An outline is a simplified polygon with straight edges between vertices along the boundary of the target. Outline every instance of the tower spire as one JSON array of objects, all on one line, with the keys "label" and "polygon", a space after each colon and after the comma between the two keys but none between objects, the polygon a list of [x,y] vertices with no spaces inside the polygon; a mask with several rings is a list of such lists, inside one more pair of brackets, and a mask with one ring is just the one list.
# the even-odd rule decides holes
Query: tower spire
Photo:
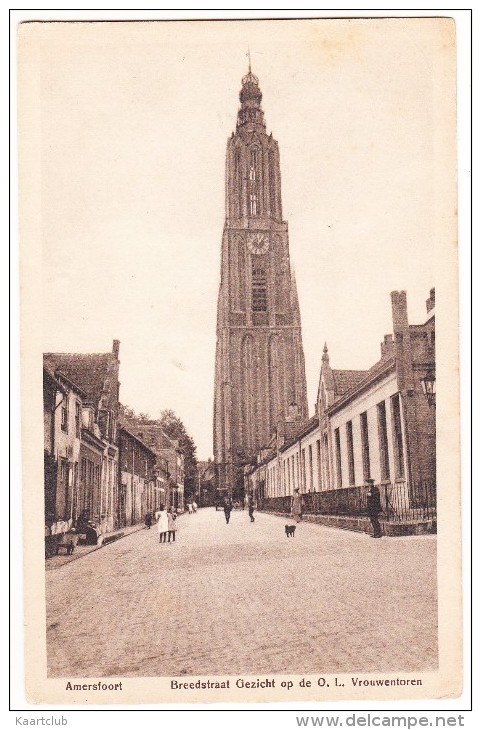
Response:
[{"label": "tower spire", "polygon": [[248,47],[247,55],[248,59],[248,70],[250,74],[251,72],[251,60],[250,47]]},{"label": "tower spire", "polygon": [[322,362],[323,364],[328,365],[329,363],[329,357],[327,344],[325,341],[323,349]]}]

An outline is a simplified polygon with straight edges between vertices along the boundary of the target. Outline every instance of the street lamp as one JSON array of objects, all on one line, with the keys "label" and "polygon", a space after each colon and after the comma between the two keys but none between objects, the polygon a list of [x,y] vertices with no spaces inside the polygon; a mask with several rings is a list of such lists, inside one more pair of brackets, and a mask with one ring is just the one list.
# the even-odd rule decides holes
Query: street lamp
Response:
[{"label": "street lamp", "polygon": [[425,396],[427,400],[429,406],[435,405],[436,397],[436,380],[435,375],[433,371],[428,371],[425,376],[421,380],[422,389]]}]

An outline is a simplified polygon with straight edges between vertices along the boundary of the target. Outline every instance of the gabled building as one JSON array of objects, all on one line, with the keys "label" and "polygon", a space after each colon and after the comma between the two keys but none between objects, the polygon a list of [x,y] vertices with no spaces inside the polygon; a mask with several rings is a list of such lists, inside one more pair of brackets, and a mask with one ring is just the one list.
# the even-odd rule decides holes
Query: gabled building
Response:
[{"label": "gabled building", "polygon": [[55,369],[50,362],[44,360],[43,373],[44,439],[44,479],[45,531],[46,539],[68,531],[76,521],[79,511],[79,467],[81,447],[81,427],[82,405],[86,395],[80,387],[63,373]]},{"label": "gabled building", "polygon": [[[74,488],[72,511],[72,521],[89,519],[95,522],[100,533],[109,532],[118,526],[118,435],[117,431],[119,387],[119,341],[114,339],[111,353],[88,354],[50,353],[44,354],[44,366],[63,383],[69,383],[77,389],[78,395],[73,412],[60,415],[61,423],[67,418],[69,434],[72,427],[78,435],[79,449],[76,469],[74,463],[72,481]],[[56,447],[57,459],[63,458],[60,451],[64,446],[62,440]],[[62,473],[65,468],[60,460],[58,467]]]},{"label": "gabled building", "polygon": [[433,288],[426,303],[427,313],[424,323],[412,325],[408,322],[406,292],[391,292],[393,333],[386,335],[381,345],[381,357],[369,370],[338,370],[331,367],[327,344],[323,352],[315,415],[303,423],[289,439],[278,432],[276,444],[271,444],[271,452],[259,451],[257,467],[246,469],[245,479],[264,501],[264,505],[288,508],[288,498],[297,487],[304,499],[307,511],[349,514],[361,513],[365,506],[365,481],[372,478],[381,489],[381,498],[385,515],[392,519],[409,521],[435,517],[436,503],[436,459],[435,374],[435,292]]},{"label": "gabled building", "polygon": [[423,379],[435,374],[435,293],[432,289],[427,304],[427,316],[424,324],[412,325],[408,323],[406,292],[391,292],[393,333],[386,335],[381,346],[381,357],[368,371],[337,371],[331,369],[326,346],[324,350],[318,393],[318,411],[320,419],[325,480],[322,484],[332,489],[363,484],[367,478],[374,478],[377,484],[402,482],[413,489],[415,484],[435,481],[435,410],[429,403],[423,391]]},{"label": "gabled building", "polygon": [[160,426],[153,424],[147,424],[139,423],[133,420],[128,420],[128,429],[141,440],[155,453],[161,474],[165,469],[168,477],[161,482],[161,486],[157,487],[160,497],[160,501],[168,508],[172,506],[179,511],[184,511],[184,482],[185,478],[184,461],[184,455],[178,441],[168,437]]},{"label": "gabled building", "polygon": [[148,512],[153,513],[158,506],[156,499],[156,486],[160,486],[161,481],[157,484],[161,465],[157,463],[156,453],[150,448],[136,435],[124,425],[120,425],[119,430],[119,523],[121,527],[137,524],[143,520]]}]

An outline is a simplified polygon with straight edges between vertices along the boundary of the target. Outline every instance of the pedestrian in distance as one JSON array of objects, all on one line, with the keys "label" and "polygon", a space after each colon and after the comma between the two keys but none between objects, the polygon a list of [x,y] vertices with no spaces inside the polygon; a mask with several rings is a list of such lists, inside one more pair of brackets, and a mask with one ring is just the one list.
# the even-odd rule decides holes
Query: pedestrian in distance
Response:
[{"label": "pedestrian in distance", "polygon": [[192,503],[192,508],[194,515],[197,511],[197,507],[198,508],[197,504],[194,500]]},{"label": "pedestrian in distance", "polygon": [[302,518],[302,503],[301,496],[299,493],[299,488],[295,488],[294,493],[291,500],[291,513],[292,519],[295,519],[297,523],[301,522]]},{"label": "pedestrian in distance", "polygon": [[176,520],[177,518],[175,508],[171,507],[168,513],[168,542],[175,542],[176,538],[177,525]]},{"label": "pedestrian in distance", "polygon": [[166,543],[167,534],[169,529],[168,524],[168,515],[167,511],[164,506],[165,505],[160,505],[159,509],[156,513],[157,524],[157,528],[159,535],[159,543]]},{"label": "pedestrian in distance", "polygon": [[374,485],[374,479],[369,478],[365,480],[367,487],[368,485],[367,502],[367,510],[373,530],[372,538],[382,538],[382,531],[379,519],[379,515],[382,511],[379,488]]},{"label": "pedestrian in distance", "polygon": [[252,494],[250,494],[248,498],[248,512],[251,523],[255,521],[254,514],[254,498]]},{"label": "pedestrian in distance", "polygon": [[193,504],[191,500],[189,500],[187,504],[188,512],[189,515],[193,514]]},{"label": "pedestrian in distance", "polygon": [[226,496],[225,500],[224,501],[224,512],[226,523],[227,524],[229,524],[232,508],[232,502],[229,496]]},{"label": "pedestrian in distance", "polygon": [[147,529],[151,529],[152,523],[152,513],[150,512],[148,512],[145,517],[145,521],[144,522]]}]

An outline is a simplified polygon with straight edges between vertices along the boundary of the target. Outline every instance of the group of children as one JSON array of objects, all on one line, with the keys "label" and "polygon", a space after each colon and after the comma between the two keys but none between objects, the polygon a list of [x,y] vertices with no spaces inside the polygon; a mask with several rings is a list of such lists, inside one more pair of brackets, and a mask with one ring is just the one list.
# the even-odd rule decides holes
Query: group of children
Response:
[{"label": "group of children", "polygon": [[[177,518],[174,506],[167,510],[164,505],[160,505],[159,509],[155,513],[155,518],[159,535],[159,543],[175,542],[177,527],[176,520]],[[145,520],[145,524],[148,530],[152,525],[152,513],[147,513]]]}]

